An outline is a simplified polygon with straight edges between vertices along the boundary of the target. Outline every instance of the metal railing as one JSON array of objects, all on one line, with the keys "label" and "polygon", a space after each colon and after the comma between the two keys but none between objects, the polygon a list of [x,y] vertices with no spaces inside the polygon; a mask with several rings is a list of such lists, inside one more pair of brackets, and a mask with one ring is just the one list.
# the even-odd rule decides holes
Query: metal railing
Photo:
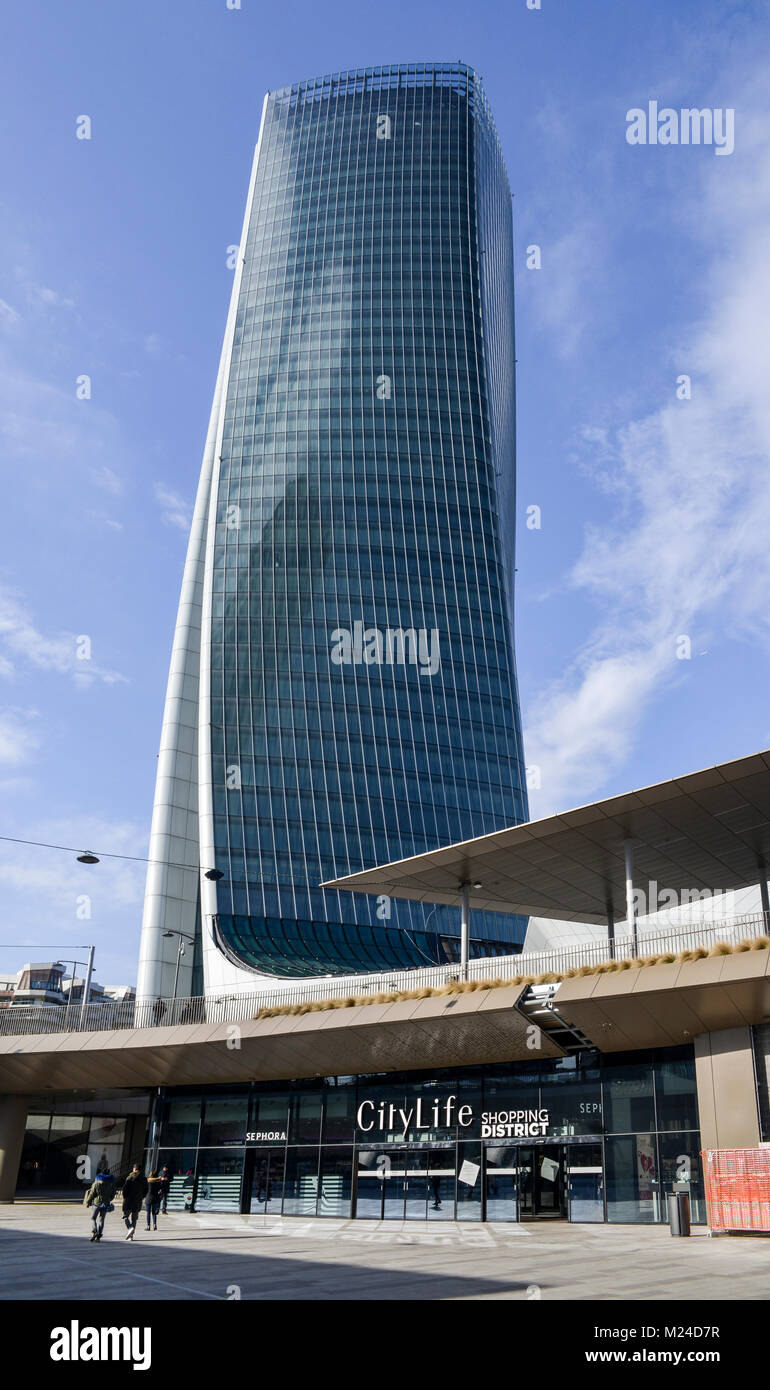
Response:
[{"label": "metal railing", "polygon": [[[331,999],[432,987],[436,988],[461,977],[459,963],[442,966],[315,980],[311,983],[293,982],[245,991],[224,991],[215,995],[136,1001],[111,1001],[87,1005],[83,1013],[60,1006],[13,1005],[0,1010],[0,1036],[92,1031],[132,1030],[252,1019],[260,1009]],[[721,941],[731,944],[770,933],[768,914],[758,913],[660,929],[654,933],[639,929],[635,951],[633,939],[627,936],[577,943],[573,946],[507,956],[475,958],[468,963],[468,980],[511,980],[519,976],[538,976],[593,965],[612,959],[620,960],[711,946]]]}]

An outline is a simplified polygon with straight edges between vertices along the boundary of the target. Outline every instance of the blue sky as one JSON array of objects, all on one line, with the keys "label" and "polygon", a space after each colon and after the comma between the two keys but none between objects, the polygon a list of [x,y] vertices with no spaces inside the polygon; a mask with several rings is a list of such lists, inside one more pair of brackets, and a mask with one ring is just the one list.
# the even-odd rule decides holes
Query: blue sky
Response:
[{"label": "blue sky", "polygon": [[[163,698],[189,520],[231,284],[226,247],[237,241],[264,90],[322,72],[381,62],[462,58],[482,73],[504,147],[514,196],[517,279],[519,494],[517,645],[527,759],[541,769],[532,811],[544,814],[769,745],[770,397],[768,390],[770,119],[763,68],[770,32],[766,7],[751,2],[560,0],[427,4],[243,4],[231,11],[224,0],[134,0],[128,5],[30,0],[5,11],[0,228],[0,445],[4,480],[0,577],[0,834],[140,856],[146,853]],[[87,870],[65,854],[0,844],[0,974],[34,955],[95,941],[98,979],[108,983],[135,979],[143,867],[113,860]],[[626,111],[655,99],[662,105],[735,109],[735,153],[719,158],[713,147],[629,146]],[[76,117],[91,117],[92,140],[75,139]],[[526,247],[542,247],[542,270],[526,269]],[[92,377],[91,400],[76,400],[76,378]],[[677,400],[676,379],[692,377],[692,400]],[[526,529],[526,507],[542,508],[541,530]],[[90,638],[91,660],[77,659],[77,637]],[[680,636],[691,639],[691,659],[676,659]]]}]

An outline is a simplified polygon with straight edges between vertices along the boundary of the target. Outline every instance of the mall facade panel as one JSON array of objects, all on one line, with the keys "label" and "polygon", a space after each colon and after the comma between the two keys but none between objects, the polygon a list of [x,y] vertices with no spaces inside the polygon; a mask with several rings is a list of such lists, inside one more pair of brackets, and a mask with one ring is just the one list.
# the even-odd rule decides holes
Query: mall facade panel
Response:
[{"label": "mall facade panel", "polygon": [[241,1087],[167,1091],[156,1104],[157,1146],[147,1153],[147,1165],[167,1164],[173,1175],[168,1209],[376,1219],[529,1221],[539,1219],[603,1222],[657,1223],[667,1221],[665,1196],[677,1182],[687,1184],[694,1222],[705,1222],[695,1066],[692,1046],[607,1056],[591,1049],[557,1060],[416,1073],[364,1075]]},{"label": "mall facade panel", "polygon": [[[318,887],[325,880],[521,822],[528,814],[513,644],[515,393],[511,195],[500,145],[479,77],[463,63],[425,63],[342,72],[268,93],[265,99],[186,564],[163,724],[142,937],[139,998],[172,993],[179,940],[190,940],[177,977],[179,993],[200,993],[274,974],[335,974],[372,968],[356,949],[356,929],[364,928],[394,969],[401,941],[406,965],[447,960],[459,931],[457,908],[351,896]],[[511,951],[523,941],[525,918],[478,911],[473,935]]]}]

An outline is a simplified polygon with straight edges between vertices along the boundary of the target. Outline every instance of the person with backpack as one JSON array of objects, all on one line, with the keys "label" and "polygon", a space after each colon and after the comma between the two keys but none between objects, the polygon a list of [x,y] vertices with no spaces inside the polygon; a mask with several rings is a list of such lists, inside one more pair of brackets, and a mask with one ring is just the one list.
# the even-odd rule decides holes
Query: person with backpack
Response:
[{"label": "person with backpack", "polygon": [[85,1200],[86,1207],[93,1207],[92,1218],[93,1230],[90,1240],[97,1243],[102,1237],[107,1212],[114,1210],[112,1199],[115,1189],[115,1182],[107,1169],[98,1172],[95,1180],[88,1190]]},{"label": "person with backpack", "polygon": [[127,1240],[133,1239],[142,1203],[148,1192],[148,1181],[141,1169],[139,1163],[135,1163],[130,1173],[124,1181],[122,1190],[123,1212],[123,1219],[128,1229]]},{"label": "person with backpack", "polygon": [[145,1196],[144,1205],[147,1216],[147,1230],[150,1231],[152,1219],[152,1229],[157,1230],[157,1216],[162,1202],[162,1188],[163,1182],[156,1169],[151,1169],[148,1180],[148,1189]]}]

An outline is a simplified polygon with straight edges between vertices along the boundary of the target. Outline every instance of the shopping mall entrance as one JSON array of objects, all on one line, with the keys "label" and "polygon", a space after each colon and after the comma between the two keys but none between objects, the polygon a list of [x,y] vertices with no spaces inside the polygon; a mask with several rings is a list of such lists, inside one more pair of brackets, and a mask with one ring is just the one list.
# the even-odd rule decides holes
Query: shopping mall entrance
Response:
[{"label": "shopping mall entrance", "polygon": [[355,1216],[359,1218],[409,1220],[455,1220],[455,1193],[457,1176],[456,1145],[451,1143],[443,1146],[410,1149],[397,1147],[365,1148],[359,1149],[356,1156]]},{"label": "shopping mall entrance", "polygon": [[604,1182],[602,1144],[598,1142],[594,1144],[569,1144],[547,1143],[530,1146],[521,1146],[518,1150],[518,1194],[519,1220],[565,1220],[587,1222],[604,1221]]},{"label": "shopping mall entrance", "polygon": [[285,1170],[285,1147],[278,1148],[258,1148],[247,1150],[243,1181],[241,1210],[247,1213],[251,1213],[280,1215],[284,1196]]},{"label": "shopping mall entrance", "polygon": [[563,1220],[586,1222],[604,1222],[604,1181],[602,1143],[487,1144],[482,1153],[477,1146],[448,1144],[422,1147],[377,1146],[359,1148],[356,1152],[354,1214],[357,1218],[431,1221],[463,1219],[502,1221]]}]

